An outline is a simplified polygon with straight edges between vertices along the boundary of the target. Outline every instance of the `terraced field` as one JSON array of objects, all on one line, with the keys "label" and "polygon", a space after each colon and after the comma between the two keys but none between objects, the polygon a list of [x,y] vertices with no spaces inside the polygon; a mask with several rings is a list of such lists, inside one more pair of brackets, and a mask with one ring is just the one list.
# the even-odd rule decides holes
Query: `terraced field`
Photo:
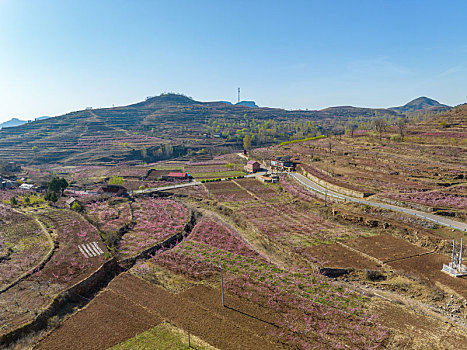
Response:
[{"label": "terraced field", "polygon": [[37,266],[44,260],[53,248],[53,243],[49,235],[33,216],[24,214],[7,207],[0,204],[0,291],[2,291],[13,282],[28,272],[32,273]]},{"label": "terraced field", "polygon": [[35,319],[40,312],[50,304],[57,295],[73,285],[88,277],[104,263],[104,252],[108,251],[101,241],[97,230],[79,215],[71,211],[56,209],[48,209],[37,212],[39,220],[51,231],[55,246],[53,253],[48,260],[31,274],[0,294],[0,314],[1,334],[5,334],[21,325],[28,323]]}]

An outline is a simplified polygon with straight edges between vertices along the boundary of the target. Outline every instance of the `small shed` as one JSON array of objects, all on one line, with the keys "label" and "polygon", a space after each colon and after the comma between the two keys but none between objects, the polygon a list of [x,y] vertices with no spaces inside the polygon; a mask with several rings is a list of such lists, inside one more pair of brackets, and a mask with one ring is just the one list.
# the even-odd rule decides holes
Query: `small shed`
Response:
[{"label": "small shed", "polygon": [[73,197],[71,197],[65,201],[66,205],[70,208],[72,208],[72,207],[74,203],[78,203],[79,204],[77,199]]},{"label": "small shed", "polygon": [[246,171],[249,173],[255,173],[260,170],[260,163],[256,161],[250,160],[249,162],[248,160],[246,167]]},{"label": "small shed", "polygon": [[33,184],[28,184],[24,183],[20,185],[19,188],[23,190],[31,190],[35,187],[34,186]]},{"label": "small shed", "polygon": [[188,174],[185,172],[171,172],[167,175],[162,176],[162,179],[165,180],[169,181],[178,180],[184,180],[189,179],[189,174]]}]

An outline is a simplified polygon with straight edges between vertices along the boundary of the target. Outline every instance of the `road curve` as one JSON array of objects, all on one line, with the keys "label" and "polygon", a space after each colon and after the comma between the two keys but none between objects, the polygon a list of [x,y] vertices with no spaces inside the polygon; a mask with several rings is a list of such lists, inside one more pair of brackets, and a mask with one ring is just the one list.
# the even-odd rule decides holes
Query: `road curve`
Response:
[{"label": "road curve", "polygon": [[359,198],[344,195],[322,187],[303,175],[298,173],[290,173],[290,175],[300,183],[315,192],[332,197],[339,200],[350,201],[362,204],[394,211],[399,212],[421,218],[435,223],[462,231],[467,233],[467,224],[465,223],[446,218],[430,213],[425,212],[384,203],[376,202]]}]

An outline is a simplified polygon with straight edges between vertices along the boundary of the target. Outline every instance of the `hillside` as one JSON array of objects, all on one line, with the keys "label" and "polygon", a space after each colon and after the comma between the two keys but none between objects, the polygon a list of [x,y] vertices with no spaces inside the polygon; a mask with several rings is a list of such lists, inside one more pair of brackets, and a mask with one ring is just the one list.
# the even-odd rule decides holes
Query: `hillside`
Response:
[{"label": "hillside", "polygon": [[448,131],[452,132],[456,131],[467,132],[467,104],[462,104],[444,113],[439,114],[432,118],[421,124],[423,127],[427,127],[436,129],[440,129],[444,131]]},{"label": "hillside", "polygon": [[399,113],[410,113],[423,111],[438,112],[448,111],[451,107],[440,103],[438,101],[425,97],[420,97],[413,100],[402,106],[389,108],[389,110]]},{"label": "hillside", "polygon": [[350,107],[335,107],[317,111],[289,110],[261,107],[255,108],[239,105],[231,105],[221,102],[200,102],[183,95],[173,94],[164,94],[127,106],[77,111],[53,118],[31,122],[17,127],[0,130],[0,158],[14,160],[24,164],[58,163],[65,164],[104,164],[135,160],[141,160],[149,162],[178,157],[196,152],[206,154],[206,150],[215,148],[215,152],[238,150],[243,148],[243,140],[246,134],[252,135],[252,147],[265,146],[287,140],[319,135],[338,125],[342,131],[345,123],[351,120],[362,122],[369,121],[376,115],[383,115],[394,118],[399,115],[393,110]]}]

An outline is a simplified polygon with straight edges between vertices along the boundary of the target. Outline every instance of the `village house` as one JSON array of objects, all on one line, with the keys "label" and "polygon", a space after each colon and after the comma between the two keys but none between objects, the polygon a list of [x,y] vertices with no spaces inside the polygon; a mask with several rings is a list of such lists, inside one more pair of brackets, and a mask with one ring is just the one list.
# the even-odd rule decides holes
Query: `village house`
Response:
[{"label": "village house", "polygon": [[291,160],[291,156],[281,156],[283,157],[278,157],[275,159],[271,160],[271,170],[283,172],[284,171],[289,172],[294,171],[295,167],[295,165]]},{"label": "village house", "polygon": [[171,173],[183,173],[183,170],[178,169],[164,170],[150,169],[147,173],[145,179],[148,181],[156,181],[161,180],[164,176],[166,177]]},{"label": "village house", "polygon": [[249,161],[248,161],[246,166],[245,168],[248,173],[255,173],[259,171],[261,166],[259,162],[251,160]]},{"label": "village house", "polygon": [[97,189],[97,194],[108,194],[121,197],[122,196],[127,196],[127,190],[124,186],[118,185],[109,184],[105,184]]}]

